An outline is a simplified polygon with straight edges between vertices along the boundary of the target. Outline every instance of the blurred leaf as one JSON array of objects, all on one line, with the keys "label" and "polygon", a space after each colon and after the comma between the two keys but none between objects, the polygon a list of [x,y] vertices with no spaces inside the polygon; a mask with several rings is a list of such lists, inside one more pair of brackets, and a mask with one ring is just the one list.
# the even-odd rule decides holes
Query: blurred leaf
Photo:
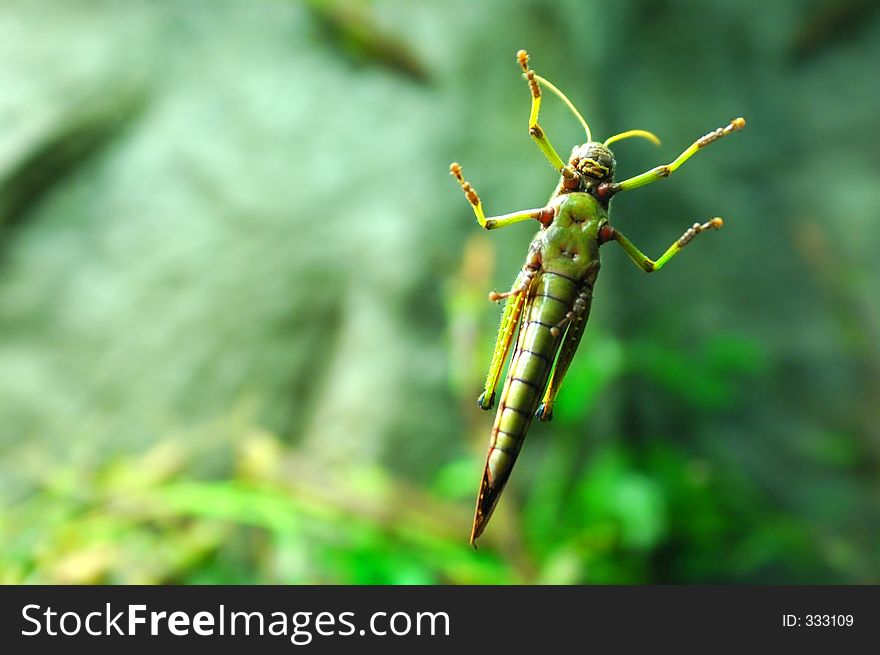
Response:
[{"label": "blurred leaf", "polygon": [[858,440],[851,435],[836,433],[818,433],[805,435],[799,446],[805,454],[820,465],[840,469],[846,469],[854,467],[864,458],[864,452]]},{"label": "blurred leaf", "polygon": [[307,0],[306,5],[318,23],[323,29],[326,38],[354,60],[379,65],[406,76],[418,82],[425,83],[429,81],[428,72],[415,53],[399,36],[390,33],[377,24],[371,14],[369,6],[355,0]]},{"label": "blurred leaf", "polygon": [[475,470],[473,457],[461,457],[445,464],[439,469],[432,485],[432,491],[440,498],[452,500],[468,499],[474,494],[474,474]]},{"label": "blurred leaf", "polygon": [[602,398],[602,391],[622,373],[625,359],[621,342],[594,329],[581,345],[564,380],[564,386],[557,399],[554,409],[554,420],[564,425],[578,423],[591,414],[595,406]]}]

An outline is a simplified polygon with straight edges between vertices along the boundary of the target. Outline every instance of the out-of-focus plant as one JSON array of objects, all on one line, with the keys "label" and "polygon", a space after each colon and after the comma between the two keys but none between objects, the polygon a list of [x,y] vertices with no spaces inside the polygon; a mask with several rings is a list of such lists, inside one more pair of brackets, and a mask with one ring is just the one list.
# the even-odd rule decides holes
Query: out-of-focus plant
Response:
[{"label": "out-of-focus plant", "polygon": [[[142,455],[119,456],[92,469],[50,462],[29,496],[4,511],[0,529],[0,567],[3,582],[84,583],[355,583],[374,584],[511,582],[518,576],[494,554],[469,550],[459,528],[466,515],[448,497],[458,495],[440,477],[434,492],[419,490],[378,468],[357,468],[327,473],[267,432],[251,427],[231,435],[229,441],[207,441],[181,436],[161,442]],[[197,472],[200,459],[224,459],[231,461],[227,474],[207,477]]]}]

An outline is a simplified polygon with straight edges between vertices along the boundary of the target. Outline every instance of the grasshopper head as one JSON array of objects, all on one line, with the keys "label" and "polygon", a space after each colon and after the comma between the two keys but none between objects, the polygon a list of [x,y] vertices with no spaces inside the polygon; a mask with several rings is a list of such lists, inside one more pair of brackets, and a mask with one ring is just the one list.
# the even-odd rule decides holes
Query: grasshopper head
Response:
[{"label": "grasshopper head", "polygon": [[569,163],[581,175],[586,186],[593,186],[598,183],[612,181],[615,170],[616,162],[612,153],[606,146],[598,142],[590,141],[573,148]]}]

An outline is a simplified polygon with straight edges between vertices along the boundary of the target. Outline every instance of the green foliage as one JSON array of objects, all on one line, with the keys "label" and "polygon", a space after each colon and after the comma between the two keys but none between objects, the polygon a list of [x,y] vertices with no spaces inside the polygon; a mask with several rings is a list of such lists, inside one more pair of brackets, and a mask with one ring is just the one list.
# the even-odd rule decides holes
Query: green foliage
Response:
[{"label": "green foliage", "polygon": [[742,399],[737,397],[744,382],[758,374],[766,368],[766,360],[756,343],[735,335],[714,334],[697,349],[692,348],[684,349],[679,343],[656,340],[638,339],[629,344],[626,350],[630,368],[644,376],[659,387],[667,390],[679,400],[697,410],[718,411],[735,406]]},{"label": "green foliage", "polygon": [[253,582],[395,584],[510,582],[517,574],[494,556],[462,547],[462,539],[450,517],[461,513],[438,496],[414,492],[381,470],[354,468],[333,480],[312,479],[311,465],[283,447],[273,436],[258,431],[233,436],[235,469],[226,477],[199,478],[191,470],[205,453],[192,451],[176,442],[163,442],[141,456],[116,458],[91,471],[60,466],[49,471],[43,485],[5,514],[0,529],[0,569],[5,583],[36,582],[186,583]]}]

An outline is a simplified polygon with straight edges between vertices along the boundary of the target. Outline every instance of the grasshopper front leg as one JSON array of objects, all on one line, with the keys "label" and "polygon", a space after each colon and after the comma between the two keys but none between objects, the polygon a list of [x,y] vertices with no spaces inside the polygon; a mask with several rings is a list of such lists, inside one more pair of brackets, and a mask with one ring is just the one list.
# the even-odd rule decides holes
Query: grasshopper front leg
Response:
[{"label": "grasshopper front leg", "polygon": [[669,164],[656,167],[646,172],[620,182],[609,185],[612,194],[637,188],[654,182],[667,177],[677,169],[698,151],[726,135],[745,128],[745,118],[739,117],[734,119],[726,126],[708,133],[698,139]]},{"label": "grasshopper front leg", "polygon": [[500,228],[516,223],[531,219],[535,219],[546,225],[552,218],[554,214],[553,210],[547,207],[525,210],[487,218],[484,213],[478,194],[471,184],[463,178],[461,165],[454,161],[450,166],[450,173],[459,183],[468,201],[471,205],[479,225],[488,230]]},{"label": "grasshopper front leg", "polygon": [[710,229],[721,229],[723,221],[720,217],[716,217],[705,223],[694,223],[692,227],[688,228],[681,237],[672,244],[656,261],[649,258],[618,230],[608,225],[603,227],[600,236],[603,242],[613,239],[621,246],[633,262],[647,273],[659,270],[684,247],[694,239],[697,234]]}]

